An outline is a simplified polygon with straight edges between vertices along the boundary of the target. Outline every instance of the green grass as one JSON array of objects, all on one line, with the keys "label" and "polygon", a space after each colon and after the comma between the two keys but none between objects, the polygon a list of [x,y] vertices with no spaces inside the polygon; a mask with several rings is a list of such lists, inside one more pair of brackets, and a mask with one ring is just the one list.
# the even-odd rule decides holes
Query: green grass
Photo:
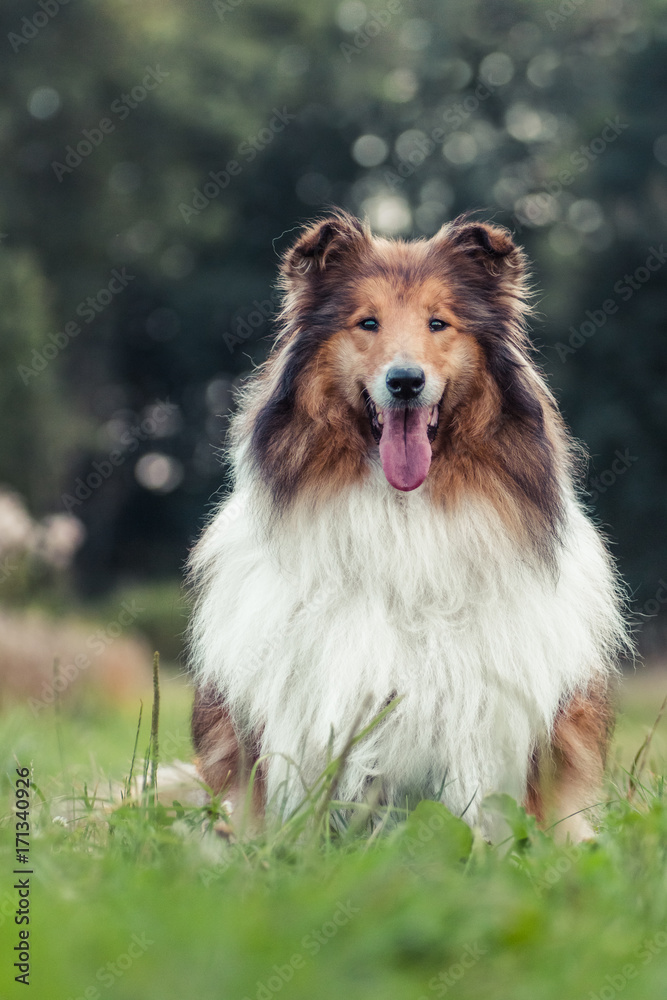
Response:
[{"label": "green grass", "polygon": [[[143,999],[147,1000],[267,1000],[276,996],[298,1000],[417,1000],[448,996],[469,1000],[586,1000],[617,996],[647,1000],[667,996],[667,811],[662,734],[656,733],[637,794],[628,802],[628,768],[656,713],[664,692],[628,684],[598,842],[580,847],[555,846],[509,799],[501,802],[513,834],[501,847],[491,847],[436,803],[421,803],[405,822],[384,830],[350,829],[337,836],[324,836],[335,767],[324,779],[319,799],[304,809],[303,821],[255,839],[232,840],[213,833],[216,809],[128,803],[104,813],[92,801],[108,797],[110,781],[121,787],[130,770],[139,705],[122,709],[92,703],[35,718],[20,705],[5,713],[0,741],[5,819],[0,834],[0,997]],[[30,946],[32,953],[31,992],[13,981],[12,956],[19,929],[14,923],[14,817],[8,815],[16,765],[32,766],[39,791],[32,804]],[[162,681],[160,731],[161,759],[188,758],[188,692],[181,678]],[[147,690],[138,747],[145,754],[150,732],[151,692]],[[68,825],[74,794],[81,814],[90,805],[88,817]]]}]

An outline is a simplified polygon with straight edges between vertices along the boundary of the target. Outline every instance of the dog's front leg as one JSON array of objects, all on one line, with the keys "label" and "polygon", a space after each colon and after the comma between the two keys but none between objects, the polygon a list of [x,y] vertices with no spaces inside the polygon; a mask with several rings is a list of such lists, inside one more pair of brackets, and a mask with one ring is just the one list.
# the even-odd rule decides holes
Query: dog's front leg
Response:
[{"label": "dog's front leg", "polygon": [[[256,747],[239,738],[224,700],[209,688],[198,688],[195,693],[191,724],[193,742],[197,756],[196,764],[202,779],[216,795],[223,794],[234,812],[244,805],[252,770],[258,758],[258,751]],[[260,766],[255,774],[250,805],[253,817],[259,817],[263,813],[264,784]]]},{"label": "dog's front leg", "polygon": [[525,808],[535,815],[545,828],[552,828],[556,839],[577,842],[595,837],[592,822],[593,809],[600,801],[606,754],[612,730],[613,714],[606,685],[599,684],[575,695],[560,708],[553,727],[550,745],[536,750],[531,764]]}]

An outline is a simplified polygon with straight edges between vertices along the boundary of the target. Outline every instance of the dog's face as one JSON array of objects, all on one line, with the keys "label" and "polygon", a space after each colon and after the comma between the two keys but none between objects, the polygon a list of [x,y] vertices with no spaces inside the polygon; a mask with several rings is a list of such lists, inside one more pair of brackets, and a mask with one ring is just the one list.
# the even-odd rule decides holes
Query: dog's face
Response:
[{"label": "dog's face", "polygon": [[340,373],[340,386],[352,409],[364,415],[374,443],[378,445],[384,472],[389,483],[399,490],[408,491],[417,488],[428,474],[445,396],[449,392],[448,406],[459,395],[476,371],[479,363],[479,351],[473,338],[462,331],[462,324],[455,311],[453,294],[445,281],[434,276],[417,283],[393,279],[388,273],[361,279],[353,288],[344,325],[331,338],[325,350]]},{"label": "dog's face", "polygon": [[310,342],[313,357],[305,359],[309,374],[302,395],[314,415],[323,408],[320,401],[327,398],[333,413],[333,400],[342,400],[357,420],[369,451],[377,446],[388,483],[402,491],[414,490],[425,480],[443,434],[442,421],[469,394],[486,362],[479,328],[499,327],[513,309],[522,288],[523,270],[519,253],[504,230],[480,224],[452,224],[428,241],[404,242],[372,237],[358,221],[343,215],[327,219],[306,231],[285,257],[282,274],[287,291],[286,315],[297,317],[291,346],[293,354]]},{"label": "dog's face", "polygon": [[423,484],[430,499],[443,503],[473,493],[482,494],[517,523],[528,523],[528,510],[551,528],[559,515],[558,486],[554,471],[554,444],[559,433],[549,394],[531,360],[524,322],[527,309],[524,257],[505,229],[456,219],[429,240],[397,241],[372,236],[360,221],[344,213],[338,213],[306,229],[282,259],[281,276],[284,293],[281,334],[270,358],[253,384],[235,427],[236,441],[247,441],[248,467],[270,491],[273,511],[280,511],[300,498],[311,506],[367,479],[378,456],[388,483],[397,490],[411,491]]}]

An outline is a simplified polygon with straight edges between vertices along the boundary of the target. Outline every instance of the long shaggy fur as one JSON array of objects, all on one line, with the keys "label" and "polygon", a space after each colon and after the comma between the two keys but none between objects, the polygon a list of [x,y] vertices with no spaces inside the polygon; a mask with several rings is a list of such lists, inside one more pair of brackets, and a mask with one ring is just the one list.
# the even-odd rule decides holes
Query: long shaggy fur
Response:
[{"label": "long shaggy fur", "polygon": [[[192,723],[203,776],[216,791],[240,789],[253,762],[262,756],[261,793],[266,809],[284,814],[297,806],[333,751],[340,752],[353,724],[360,730],[396,695],[403,700],[381,725],[353,748],[338,788],[339,799],[357,802],[379,785],[384,802],[398,804],[439,795],[449,809],[494,835],[481,803],[490,792],[507,792],[523,801],[544,823],[578,814],[560,827],[576,838],[591,833],[579,812],[596,803],[609,727],[608,684],[627,639],[614,569],[596,530],[585,514],[572,482],[572,448],[550,393],[531,360],[524,323],[528,310],[524,258],[503,229],[457,219],[429,241],[402,243],[373,238],[359,221],[339,212],[306,230],[283,260],[284,311],[277,346],[243,401],[233,434],[234,489],[219,508],[192,555],[191,572],[197,600],[191,628],[191,662],[198,694]],[[383,397],[387,365],[408,357],[422,363],[438,416],[429,473],[419,487],[403,492],[387,482],[369,418],[369,405],[390,406]],[[422,332],[422,321],[435,302],[450,325],[441,333]],[[374,339],[359,329],[359,317],[379,308],[387,315]]]}]

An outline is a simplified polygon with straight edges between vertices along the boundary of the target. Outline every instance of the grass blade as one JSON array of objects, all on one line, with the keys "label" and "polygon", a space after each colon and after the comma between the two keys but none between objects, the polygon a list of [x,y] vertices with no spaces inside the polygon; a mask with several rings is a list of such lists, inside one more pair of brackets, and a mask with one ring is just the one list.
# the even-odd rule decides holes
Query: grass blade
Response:
[{"label": "grass blade", "polygon": [[143,706],[143,701],[140,699],[140,708],[137,727],[134,744],[130,767],[129,774],[126,780],[123,798],[127,798],[130,796],[134,769],[142,720]]}]

